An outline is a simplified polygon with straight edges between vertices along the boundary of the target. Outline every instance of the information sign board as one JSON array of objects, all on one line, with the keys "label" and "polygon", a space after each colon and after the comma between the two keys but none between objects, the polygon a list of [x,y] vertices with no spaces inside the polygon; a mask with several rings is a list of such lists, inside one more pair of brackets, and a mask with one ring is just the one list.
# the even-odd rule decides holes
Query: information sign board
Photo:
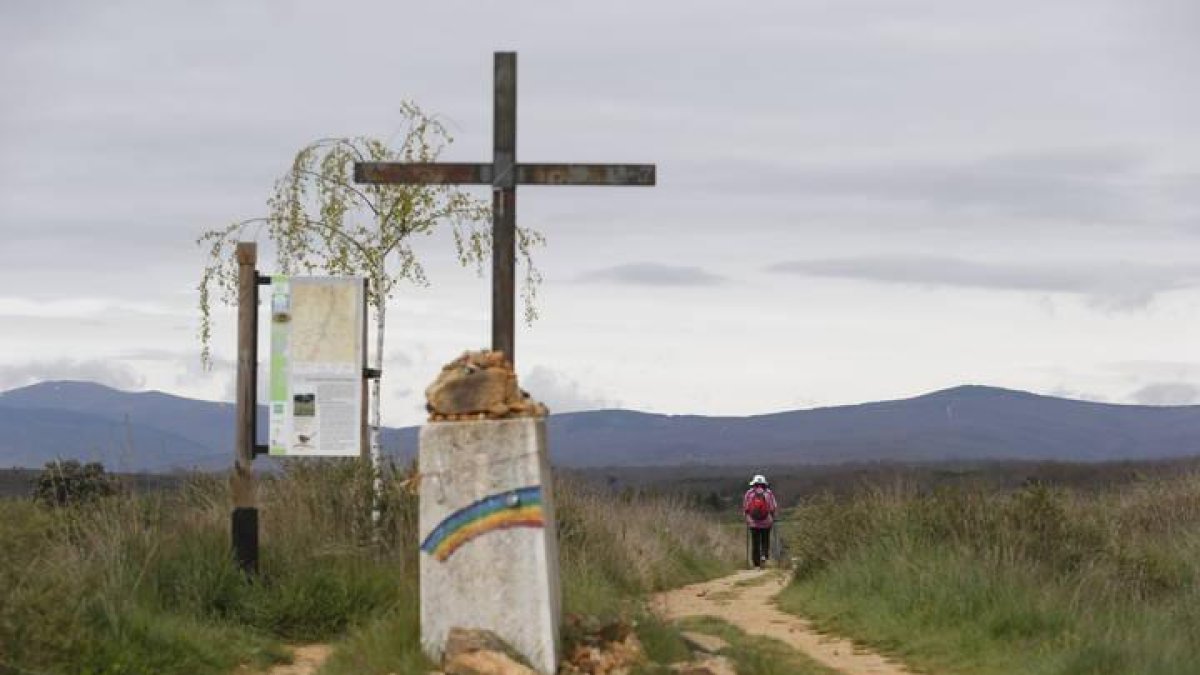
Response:
[{"label": "information sign board", "polygon": [[365,288],[361,277],[302,277],[272,276],[269,453],[274,456],[356,456],[360,453],[363,401],[361,385],[364,365]]}]

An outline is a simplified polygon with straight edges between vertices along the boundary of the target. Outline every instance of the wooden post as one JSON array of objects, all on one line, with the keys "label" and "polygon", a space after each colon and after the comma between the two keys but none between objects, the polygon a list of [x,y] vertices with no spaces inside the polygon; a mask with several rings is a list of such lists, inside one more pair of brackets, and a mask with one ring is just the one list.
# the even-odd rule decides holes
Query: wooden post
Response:
[{"label": "wooden post", "polygon": [[238,265],[238,325],[235,454],[234,468],[230,481],[233,502],[232,525],[232,542],[235,558],[241,570],[250,574],[257,573],[258,557],[258,512],[256,506],[256,488],[252,465],[256,447],[256,395],[258,283],[256,265],[256,244],[252,242],[238,242],[236,253]]}]

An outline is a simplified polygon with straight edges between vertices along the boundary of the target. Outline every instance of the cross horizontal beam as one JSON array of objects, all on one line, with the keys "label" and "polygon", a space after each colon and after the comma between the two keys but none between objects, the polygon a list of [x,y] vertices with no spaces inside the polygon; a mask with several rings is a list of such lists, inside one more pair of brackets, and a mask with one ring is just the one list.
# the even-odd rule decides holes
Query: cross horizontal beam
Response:
[{"label": "cross horizontal beam", "polygon": [[375,184],[491,184],[494,172],[492,163],[415,163],[393,162],[355,162],[354,179],[356,183]]},{"label": "cross horizontal beam", "polygon": [[[573,185],[654,186],[656,182],[656,165],[640,164],[536,164],[522,163],[516,165],[516,183],[531,185]],[[480,163],[414,163],[392,162],[362,162],[355,164],[355,182],[369,184],[494,184],[496,176],[493,165]]]},{"label": "cross horizontal beam", "polygon": [[655,165],[638,164],[538,164],[519,163],[516,168],[518,184],[545,185],[605,185],[628,186],[654,186],[656,181]]}]

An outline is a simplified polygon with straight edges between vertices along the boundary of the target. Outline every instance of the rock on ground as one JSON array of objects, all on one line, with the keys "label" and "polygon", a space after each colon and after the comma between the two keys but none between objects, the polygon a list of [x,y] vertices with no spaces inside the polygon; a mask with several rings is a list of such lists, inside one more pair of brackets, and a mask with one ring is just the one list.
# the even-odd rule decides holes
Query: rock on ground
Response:
[{"label": "rock on ground", "polygon": [[680,634],[684,642],[691,648],[698,651],[715,654],[730,646],[728,642],[720,637],[691,631],[682,631]]},{"label": "rock on ground", "polygon": [[454,627],[449,631],[443,650],[443,670],[446,675],[538,675],[514,649],[492,631]]},{"label": "rock on ground", "polygon": [[708,656],[700,661],[677,665],[672,668],[677,675],[738,675],[733,663],[725,656]]},{"label": "rock on ground", "polygon": [[443,672],[447,675],[538,675],[534,670],[517,662],[502,652],[494,651],[474,651],[459,654],[443,664]]}]

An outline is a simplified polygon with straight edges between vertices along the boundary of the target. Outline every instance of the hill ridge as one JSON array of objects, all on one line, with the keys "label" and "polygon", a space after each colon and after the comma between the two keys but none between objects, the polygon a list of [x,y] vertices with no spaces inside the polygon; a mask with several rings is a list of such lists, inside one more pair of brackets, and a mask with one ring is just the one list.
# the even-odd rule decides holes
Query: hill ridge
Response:
[{"label": "hill ridge", "polygon": [[[999,459],[1080,461],[1165,458],[1200,454],[1200,406],[1139,406],[1077,400],[981,384],[966,384],[906,398],[740,416],[670,415],[625,409],[608,409],[556,414],[548,418],[552,459],[559,467],[840,463],[863,461],[919,461]],[[94,458],[121,457],[129,460],[128,470],[167,471],[175,468],[228,469],[232,455],[234,405],[229,402],[196,400],[160,391],[125,391],[86,381],[49,381],[0,392],[0,444],[0,465],[38,466],[74,447]],[[384,429],[384,452],[408,462],[415,453],[417,427]],[[265,413],[259,417],[259,438],[265,434]],[[122,447],[132,437],[134,449]]]}]

